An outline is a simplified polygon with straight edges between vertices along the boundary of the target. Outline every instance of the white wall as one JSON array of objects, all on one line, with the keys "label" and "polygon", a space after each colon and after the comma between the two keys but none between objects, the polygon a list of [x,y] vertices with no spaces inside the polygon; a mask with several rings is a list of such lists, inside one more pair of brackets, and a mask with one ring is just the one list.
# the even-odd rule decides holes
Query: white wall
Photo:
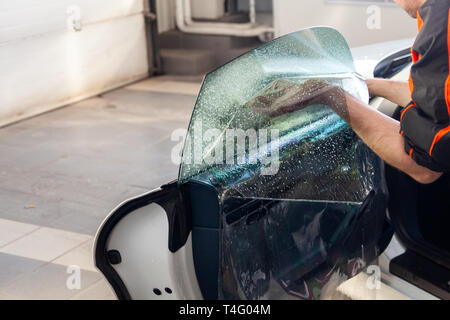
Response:
[{"label": "white wall", "polygon": [[380,5],[381,11],[381,29],[377,29],[371,30],[367,28],[367,22],[369,15],[366,11],[369,5],[361,4],[356,4],[328,3],[324,0],[273,0],[274,4],[274,21],[277,36],[315,25],[324,25],[331,26],[337,29],[345,36],[351,47],[359,46],[374,43],[406,38],[414,37],[417,31],[416,20],[412,19],[402,10],[396,6],[386,6]]},{"label": "white wall", "polygon": [[225,12],[225,0],[191,0],[191,13],[193,18],[215,19],[219,18],[223,16]]},{"label": "white wall", "polygon": [[[53,109],[147,76],[146,41],[143,14],[143,0],[15,0],[13,1],[0,1],[0,126],[15,121]],[[80,7],[82,30],[77,33],[67,27],[67,9],[71,4]]]}]

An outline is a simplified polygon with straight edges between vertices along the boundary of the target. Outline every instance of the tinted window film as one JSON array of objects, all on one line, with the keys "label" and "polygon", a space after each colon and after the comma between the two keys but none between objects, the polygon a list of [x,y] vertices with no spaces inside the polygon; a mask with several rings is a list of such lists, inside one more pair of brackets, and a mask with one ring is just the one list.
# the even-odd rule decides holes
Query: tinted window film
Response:
[{"label": "tinted window film", "polygon": [[336,31],[329,28],[314,28],[290,34],[272,41],[238,58],[206,76],[192,115],[179,174],[180,185],[192,179],[212,185],[217,191],[220,201],[221,230],[220,243],[219,297],[251,299],[296,297],[301,299],[326,298],[344,280],[356,274],[378,254],[377,243],[384,219],[386,200],[382,163],[361,141],[343,119],[325,105],[315,104],[299,107],[299,95],[304,95],[303,86],[307,81],[317,81],[337,85],[362,100],[368,102],[368,93],[364,81],[355,73],[352,57],[344,38]]}]

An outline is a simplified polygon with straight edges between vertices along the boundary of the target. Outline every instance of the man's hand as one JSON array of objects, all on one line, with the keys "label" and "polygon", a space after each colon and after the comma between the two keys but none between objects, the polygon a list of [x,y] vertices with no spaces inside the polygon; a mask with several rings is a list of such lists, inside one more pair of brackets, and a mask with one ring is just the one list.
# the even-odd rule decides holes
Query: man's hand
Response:
[{"label": "man's hand", "polygon": [[385,79],[376,78],[374,79],[367,79],[366,81],[369,91],[371,97],[376,96],[382,97],[398,105],[405,107],[411,100],[411,93],[407,82],[403,82]]},{"label": "man's hand", "polygon": [[331,108],[347,121],[348,117],[343,106],[345,103],[345,95],[342,89],[325,81],[317,79],[312,79],[300,84],[296,81],[288,79],[279,79],[270,83],[249,102],[247,106],[258,112],[270,117],[276,117],[286,113],[293,112],[315,104],[327,105]]}]

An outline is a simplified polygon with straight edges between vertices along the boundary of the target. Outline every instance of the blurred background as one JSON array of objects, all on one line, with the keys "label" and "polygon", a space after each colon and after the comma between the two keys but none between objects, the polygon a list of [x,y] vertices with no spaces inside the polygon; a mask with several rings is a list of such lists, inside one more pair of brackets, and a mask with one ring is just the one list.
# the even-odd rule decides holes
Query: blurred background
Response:
[{"label": "blurred background", "polygon": [[415,22],[389,0],[161,0],[58,0],[43,0],[38,2],[30,0],[0,2],[0,102],[0,126],[112,89],[156,73],[175,74],[202,74],[272,37],[281,35],[314,25],[329,25],[341,31],[352,47],[411,37],[416,33]]}]

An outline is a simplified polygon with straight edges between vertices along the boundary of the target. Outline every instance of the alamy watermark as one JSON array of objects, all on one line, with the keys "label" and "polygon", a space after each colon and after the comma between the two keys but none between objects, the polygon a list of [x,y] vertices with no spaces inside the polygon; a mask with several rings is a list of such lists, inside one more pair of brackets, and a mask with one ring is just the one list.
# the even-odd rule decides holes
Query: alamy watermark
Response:
[{"label": "alamy watermark", "polygon": [[368,15],[367,22],[366,20],[366,25],[369,30],[380,30],[381,28],[381,10],[380,6],[376,5],[371,5],[367,7],[366,12]]},{"label": "alamy watermark", "polygon": [[369,265],[366,270],[366,273],[369,274],[369,275],[366,281],[366,285],[368,289],[373,290],[377,290],[381,289],[381,270],[379,266],[377,265]]},{"label": "alamy watermark", "polygon": [[76,265],[71,265],[67,267],[66,272],[69,275],[66,280],[66,288],[70,290],[80,290],[81,288],[81,270],[80,266]]}]

